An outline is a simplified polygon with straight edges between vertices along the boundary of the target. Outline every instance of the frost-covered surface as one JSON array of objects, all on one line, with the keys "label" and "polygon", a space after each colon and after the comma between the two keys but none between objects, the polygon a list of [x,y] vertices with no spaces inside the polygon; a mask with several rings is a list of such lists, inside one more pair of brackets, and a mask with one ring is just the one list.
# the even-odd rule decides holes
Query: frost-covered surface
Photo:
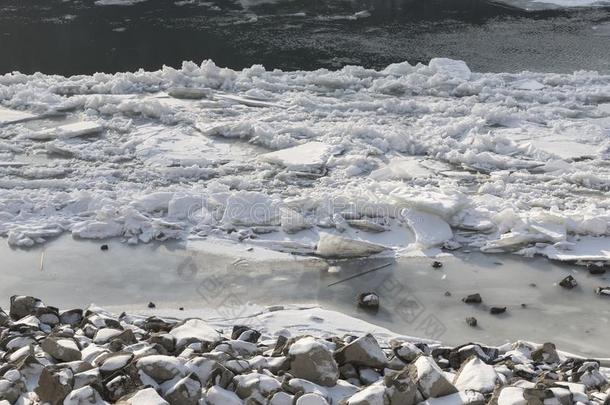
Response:
[{"label": "frost-covered surface", "polygon": [[[346,251],[353,251],[352,240],[363,240],[403,252],[440,247],[540,253],[562,260],[608,260],[610,226],[610,77],[593,72],[577,72],[571,75],[527,73],[515,74],[475,74],[461,61],[434,59],[427,65],[394,64],[381,71],[352,66],[336,71],[266,71],[261,65],[240,71],[219,68],[211,62],[185,63],[181,69],[71,77],[12,74],[0,76],[0,173],[0,231],[14,246],[29,246],[66,231],[83,238],[121,237],[130,243],[191,236],[227,238],[298,253],[313,253],[321,233],[340,234]],[[4,109],[41,115],[38,120]]]}]

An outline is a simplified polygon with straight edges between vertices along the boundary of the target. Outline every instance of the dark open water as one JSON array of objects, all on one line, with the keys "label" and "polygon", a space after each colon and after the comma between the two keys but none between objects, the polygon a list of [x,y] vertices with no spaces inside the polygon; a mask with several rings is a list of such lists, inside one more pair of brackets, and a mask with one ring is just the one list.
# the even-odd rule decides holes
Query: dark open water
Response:
[{"label": "dark open water", "polygon": [[[130,6],[96,6],[93,1],[27,0],[0,0],[0,72],[20,71],[30,73],[38,71],[68,75],[101,71],[108,72],[158,68],[164,65],[180,66],[181,61],[212,59],[219,65],[240,68],[262,63],[267,68],[296,69],[335,68],[348,64],[379,68],[398,61],[426,62],[433,57],[443,56],[465,60],[473,70],[505,72],[526,70],[564,72],[587,69],[610,72],[610,8],[535,11],[531,12],[478,0],[295,0],[244,8],[239,1],[217,0],[206,2],[195,0],[190,4],[177,5],[173,0],[150,0]],[[369,17],[356,19],[353,14],[365,10],[371,12]]]}]

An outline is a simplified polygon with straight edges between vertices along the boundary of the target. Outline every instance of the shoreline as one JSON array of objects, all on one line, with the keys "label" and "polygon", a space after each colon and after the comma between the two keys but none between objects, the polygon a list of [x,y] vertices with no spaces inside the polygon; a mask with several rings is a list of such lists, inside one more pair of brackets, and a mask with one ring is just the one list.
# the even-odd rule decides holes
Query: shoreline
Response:
[{"label": "shoreline", "polygon": [[133,315],[124,312],[118,317],[98,306],[60,311],[33,297],[13,296],[8,312],[0,311],[0,329],[5,337],[3,359],[0,364],[0,400],[29,404],[38,400],[54,404],[115,403],[129,405],[182,404],[236,405],[246,403],[317,405],[376,405],[390,402],[403,405],[447,403],[480,404],[492,402],[500,405],[524,403],[535,398],[570,403],[606,404],[610,396],[610,359],[593,359],[574,356],[558,350],[553,343],[536,344],[522,341],[495,347],[472,343],[451,347],[432,341],[397,335],[387,330],[332,311],[281,309],[262,311],[252,323],[243,318],[236,322],[216,324],[174,310],[175,317]]},{"label": "shoreline", "polygon": [[[610,321],[610,309],[606,298],[594,294],[595,287],[610,284],[609,274],[591,276],[584,267],[552,263],[545,259],[525,259],[513,256],[473,253],[436,258],[364,259],[336,262],[293,256],[237,244],[192,244],[188,246],[162,243],[132,246],[114,242],[76,241],[68,237],[62,237],[29,252],[0,247],[6,266],[0,277],[0,299],[7,300],[12,294],[32,294],[62,307],[82,306],[94,302],[118,310],[145,311],[149,300],[157,304],[157,310],[205,308],[215,310],[215,317],[221,317],[216,309],[230,304],[239,313],[241,308],[299,304],[327,308],[408,335],[422,335],[456,345],[467,339],[496,345],[515,340],[546,341],[553,335],[558,345],[581,355],[602,356],[606,346],[603,337]],[[369,291],[376,291],[382,300],[378,313],[365,312],[356,306],[357,295]],[[580,286],[567,291],[556,284],[568,275],[573,275]],[[484,299],[481,305],[469,305],[462,302],[462,297],[479,292]],[[506,313],[495,315],[488,313],[493,306],[507,307]],[[479,320],[477,329],[469,327],[464,320],[474,316]],[[438,260],[444,265],[436,269],[431,265]],[[44,266],[40,272],[41,253],[44,252]],[[101,244],[109,245],[108,251],[100,251]],[[366,274],[360,274],[378,267],[384,267]]]}]

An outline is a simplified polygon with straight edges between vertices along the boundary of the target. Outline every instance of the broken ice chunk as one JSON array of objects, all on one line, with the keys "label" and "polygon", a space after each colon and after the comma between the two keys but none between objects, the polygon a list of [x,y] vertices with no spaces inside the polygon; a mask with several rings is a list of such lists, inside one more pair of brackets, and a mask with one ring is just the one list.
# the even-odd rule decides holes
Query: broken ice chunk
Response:
[{"label": "broken ice chunk", "polygon": [[437,215],[414,209],[404,209],[402,215],[414,233],[418,244],[426,248],[442,245],[445,242],[453,238],[453,233],[448,223]]},{"label": "broken ice chunk", "polygon": [[388,249],[384,246],[350,238],[338,236],[326,233],[321,233],[320,238],[315,253],[319,256],[327,258],[343,258],[364,257],[383,252]]},{"label": "broken ice chunk", "polygon": [[515,250],[524,245],[534,242],[543,241],[539,239],[542,234],[534,233],[507,232],[509,233],[502,234],[499,239],[489,241],[479,249],[483,252],[501,252]]},{"label": "broken ice chunk", "polygon": [[460,60],[456,60],[444,58],[432,58],[429,63],[429,68],[435,73],[444,75],[450,78],[458,79],[466,81],[470,79],[472,73],[466,63]]},{"label": "broken ice chunk", "polygon": [[15,123],[35,119],[39,117],[36,115],[21,111],[13,110],[2,107],[0,107],[0,125]]},{"label": "broken ice chunk", "polygon": [[543,248],[540,253],[553,260],[572,262],[583,261],[589,261],[610,262],[610,238],[606,237],[581,237],[580,239],[571,243],[557,244]]},{"label": "broken ice chunk", "polygon": [[329,157],[331,154],[332,146],[321,142],[310,142],[301,145],[265,154],[259,156],[259,159],[268,162],[282,166],[290,170],[295,171],[318,173],[323,170]]},{"label": "broken ice chunk", "polygon": [[169,96],[180,99],[198,99],[209,98],[212,94],[211,89],[207,88],[193,88],[179,87],[169,88],[168,92]]},{"label": "broken ice chunk", "polygon": [[549,138],[535,139],[523,145],[526,146],[531,145],[536,149],[558,157],[565,160],[572,160],[584,157],[588,157],[595,156],[597,147],[593,145],[584,143],[565,140],[558,140],[548,137]]},{"label": "broken ice chunk", "polygon": [[545,85],[535,80],[531,79],[524,79],[526,80],[521,80],[514,83],[513,82],[513,87],[517,89],[524,90],[540,90],[546,87],[545,86]]},{"label": "broken ice chunk", "polygon": [[404,158],[394,158],[385,166],[374,171],[370,175],[371,178],[377,180],[408,180],[416,178],[426,178],[434,176],[433,172],[422,165],[420,163],[417,158],[409,157]]},{"label": "broken ice chunk", "polygon": [[281,209],[281,227],[283,231],[290,234],[295,233],[301,230],[306,229],[311,227],[311,224],[298,212],[289,208],[285,207]]},{"label": "broken ice chunk", "polygon": [[226,224],[250,226],[255,226],[280,225],[280,211],[278,201],[263,193],[257,192],[241,191],[230,196],[227,200],[222,222]]},{"label": "broken ice chunk", "polygon": [[235,95],[223,94],[215,94],[215,97],[218,99],[226,100],[241,104],[250,107],[272,107],[285,108],[278,104],[265,101],[254,98],[248,97],[244,97]]},{"label": "broken ice chunk", "polygon": [[394,190],[389,194],[393,198],[397,204],[402,207],[424,211],[437,215],[442,218],[448,219],[464,206],[465,202],[465,197],[461,194],[456,192],[448,194],[434,191],[426,191],[402,187]]},{"label": "broken ice chunk", "polygon": [[99,133],[103,130],[102,126],[94,122],[83,121],[47,129],[32,133],[26,136],[29,138],[36,140],[48,140],[60,138],[70,138],[95,134]]}]

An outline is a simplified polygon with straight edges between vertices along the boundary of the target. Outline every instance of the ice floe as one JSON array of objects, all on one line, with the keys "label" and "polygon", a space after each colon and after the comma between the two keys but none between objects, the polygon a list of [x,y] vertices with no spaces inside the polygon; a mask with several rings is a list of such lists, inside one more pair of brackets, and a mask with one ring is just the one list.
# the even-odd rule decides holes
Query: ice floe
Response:
[{"label": "ice floe", "polygon": [[179,238],[223,239],[286,251],[330,257],[348,257],[385,251],[406,252],[446,247],[545,255],[553,259],[569,261],[607,261],[610,242],[610,76],[584,71],[566,74],[472,72],[464,62],[435,58],[427,65],[393,64],[379,71],[351,65],[339,70],[281,72],[256,65],[241,71],[220,68],[210,61],[159,70],[69,77],[12,73],[0,77],[0,232],[13,246],[30,246],[67,231],[80,238],[119,237],[130,243]]}]

